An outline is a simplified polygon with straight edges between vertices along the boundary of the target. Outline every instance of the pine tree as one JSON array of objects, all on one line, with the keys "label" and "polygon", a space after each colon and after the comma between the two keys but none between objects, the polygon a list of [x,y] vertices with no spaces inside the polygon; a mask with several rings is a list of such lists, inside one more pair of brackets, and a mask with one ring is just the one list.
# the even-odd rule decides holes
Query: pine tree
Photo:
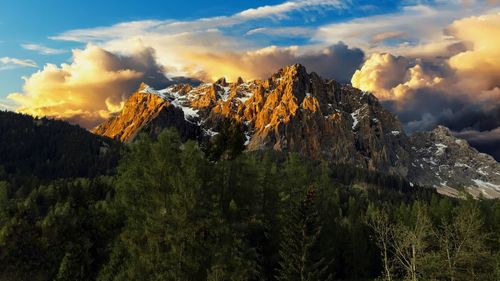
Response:
[{"label": "pine tree", "polygon": [[318,220],[318,216],[315,207],[316,194],[314,188],[310,188],[307,193],[304,199],[295,206],[289,213],[285,219],[285,223],[281,234],[280,253],[281,260],[279,263],[280,266],[278,270],[277,279],[281,281],[306,281],[331,280],[332,275],[324,276],[332,262],[325,257],[321,255],[321,250],[316,247],[321,231]]}]

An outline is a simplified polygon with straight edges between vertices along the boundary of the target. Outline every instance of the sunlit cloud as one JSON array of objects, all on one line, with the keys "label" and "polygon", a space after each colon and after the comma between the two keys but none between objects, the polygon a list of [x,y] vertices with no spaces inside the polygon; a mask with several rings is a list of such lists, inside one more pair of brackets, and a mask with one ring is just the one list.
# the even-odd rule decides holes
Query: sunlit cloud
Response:
[{"label": "sunlit cloud", "polygon": [[444,34],[461,45],[446,57],[436,57],[424,59],[410,56],[396,56],[386,53],[376,53],[371,55],[352,77],[352,85],[373,92],[394,112],[398,114],[408,131],[427,130],[439,124],[449,127],[456,132],[457,136],[465,138],[477,147],[494,155],[500,160],[499,144],[500,114],[500,47],[500,13],[496,13],[462,18],[455,21],[445,28]]},{"label": "sunlit cloud", "polygon": [[[460,3],[454,3],[450,1],[447,5],[434,6],[422,5],[404,6],[400,12],[359,18],[348,21],[324,25],[319,27],[313,37],[313,41],[325,44],[340,40],[350,45],[359,47],[369,53],[384,52],[398,55],[428,57],[437,56],[450,56],[448,47],[459,41],[443,33],[443,28],[455,20],[477,13],[485,13],[495,11],[489,6],[480,4],[472,5],[467,9],[463,9]],[[396,43],[386,39],[399,39]]]},{"label": "sunlit cloud", "polygon": [[422,88],[438,88],[438,85],[443,85],[443,91],[451,95],[465,95],[475,102],[485,102],[497,101],[500,97],[499,93],[500,81],[500,35],[500,13],[465,18],[455,21],[445,29],[447,36],[458,42],[464,42],[467,48],[445,59],[437,58],[433,61],[442,62],[441,68],[449,68],[449,72],[445,74],[439,74],[429,69],[425,70],[422,67],[423,63],[414,57],[395,56],[387,53],[374,53],[353,76],[351,84],[364,90],[376,92],[383,99],[399,99],[410,90],[414,90]]},{"label": "sunlit cloud", "polygon": [[289,65],[295,63],[301,63],[305,65],[309,71],[314,71],[325,77],[334,78],[343,82],[347,82],[356,69],[362,62],[364,58],[364,53],[359,49],[349,47],[342,43],[338,43],[318,51],[302,50],[300,46],[283,47],[271,46],[251,51],[243,52],[230,52],[216,53],[212,52],[198,53],[192,53],[188,55],[187,60],[195,62],[206,75],[205,80],[215,80],[221,77],[225,77],[234,82],[240,75],[246,79],[263,79],[268,77],[285,65]]},{"label": "sunlit cloud", "polygon": [[93,45],[89,45],[85,50],[74,50],[72,63],[59,66],[48,64],[41,70],[26,78],[23,88],[23,92],[9,94],[7,98],[18,104],[18,111],[36,116],[47,116],[63,119],[90,128],[109,118],[111,114],[121,109],[124,101],[138,86],[142,80],[153,85],[167,82],[162,68],[156,64],[153,49],[144,49],[128,57],[118,56]]}]

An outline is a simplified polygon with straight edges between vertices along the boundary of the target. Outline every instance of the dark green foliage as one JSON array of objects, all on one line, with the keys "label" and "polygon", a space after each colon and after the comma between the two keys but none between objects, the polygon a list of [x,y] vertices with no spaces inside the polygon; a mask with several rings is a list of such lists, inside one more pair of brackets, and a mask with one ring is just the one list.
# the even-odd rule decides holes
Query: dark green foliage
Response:
[{"label": "dark green foliage", "polygon": [[277,280],[282,281],[290,281],[295,280],[302,281],[331,280],[332,276],[328,271],[332,257],[321,248],[319,246],[319,240],[321,233],[320,223],[316,203],[316,189],[310,188],[305,195],[301,202],[292,203],[290,209],[285,207],[286,212],[284,214],[283,225],[280,238],[281,242],[279,251],[281,259],[278,271]]},{"label": "dark green foliage", "polygon": [[[465,200],[442,197],[432,189],[414,186],[399,178],[346,166],[308,160],[297,155],[268,151],[240,153],[242,139],[238,137],[236,141],[221,140],[223,149],[215,154],[201,149],[193,142],[183,142],[174,131],[165,131],[154,140],[144,136],[126,147],[115,176],[109,170],[89,169],[96,178],[69,178],[48,181],[52,177],[74,176],[54,173],[41,182],[37,178],[18,171],[30,172],[20,160],[0,173],[4,181],[0,181],[0,280],[97,280],[101,281],[136,280],[329,280],[372,280],[382,277],[384,270],[379,240],[368,222],[384,213],[392,241],[386,254],[388,262],[394,262],[396,257],[392,244],[405,248],[408,244],[394,244],[395,239],[411,236],[421,214],[428,227],[423,238],[425,245],[419,253],[416,274],[422,280],[451,280],[449,272],[453,272],[453,280],[500,280],[500,200]],[[443,244],[455,249],[455,244],[447,244],[443,230],[451,230],[455,237],[474,237],[457,256],[457,271],[443,263]],[[399,264],[391,264],[388,271],[394,280],[400,280],[408,274]],[[78,159],[79,153],[69,149],[54,155],[65,155],[64,159]],[[463,235],[465,228],[481,234],[471,236]],[[45,166],[34,158],[34,166]],[[98,176],[110,173],[111,177]]]},{"label": "dark green foliage", "polygon": [[203,144],[204,150],[209,160],[215,161],[221,159],[233,159],[237,156],[242,153],[245,148],[245,144],[246,138],[243,131],[242,124],[232,119],[223,118],[217,127],[217,134],[212,138],[208,140]]},{"label": "dark green foliage", "polygon": [[113,192],[109,179],[103,178],[89,180],[85,179],[56,181],[48,185],[33,186],[31,192],[25,197],[14,197],[0,204],[0,280],[94,280],[98,269],[103,265],[109,243],[111,243],[121,225],[121,219],[110,208],[108,199],[112,197]]},{"label": "dark green foliage", "polygon": [[118,160],[120,144],[112,140],[95,135],[80,127],[71,125],[65,122],[43,118],[36,118],[11,112],[0,111],[0,166],[3,166],[3,173],[0,170],[0,178],[3,174],[12,178],[20,178],[32,177],[40,179],[49,180],[60,178],[83,177],[93,177],[110,172]]}]

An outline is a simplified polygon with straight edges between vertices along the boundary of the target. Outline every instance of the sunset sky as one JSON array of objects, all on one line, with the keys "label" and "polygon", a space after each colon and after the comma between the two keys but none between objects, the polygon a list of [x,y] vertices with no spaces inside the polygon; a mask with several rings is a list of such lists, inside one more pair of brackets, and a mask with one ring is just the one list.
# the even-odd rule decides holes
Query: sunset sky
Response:
[{"label": "sunset sky", "polygon": [[159,87],[168,82],[166,77],[185,76],[211,81],[223,76],[233,81],[238,75],[248,79],[265,78],[283,66],[298,62],[326,78],[331,78],[372,92],[401,119],[408,132],[430,129],[439,124],[447,126],[479,148],[500,158],[500,4],[496,1],[455,0],[445,1],[359,1],[355,0],[237,1],[117,1],[16,0],[3,2],[0,11],[0,109],[16,110],[35,115],[46,115],[64,119],[89,128],[101,122],[120,109],[126,99],[142,81]]}]

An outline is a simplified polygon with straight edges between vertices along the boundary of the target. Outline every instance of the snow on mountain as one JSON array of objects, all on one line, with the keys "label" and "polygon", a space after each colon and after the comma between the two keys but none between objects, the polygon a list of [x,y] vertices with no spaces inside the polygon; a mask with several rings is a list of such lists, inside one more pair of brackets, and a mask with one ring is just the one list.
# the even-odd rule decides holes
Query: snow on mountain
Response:
[{"label": "snow on mountain", "polygon": [[383,107],[373,95],[347,85],[342,85],[332,80],[326,80],[313,73],[308,74],[302,65],[293,65],[282,69],[268,79],[243,82],[241,78],[235,83],[228,83],[223,78],[214,83],[205,83],[196,87],[186,84],[176,84],[160,91],[144,84],[131,97],[120,114],[94,129],[95,133],[126,141],[132,141],[140,130],[155,135],[167,127],[176,127],[184,138],[203,139],[218,135],[222,118],[229,118],[239,123],[244,133],[246,150],[269,149],[297,152],[314,159],[325,159],[339,163],[346,163],[364,168],[402,176],[411,182],[436,187],[440,192],[450,195],[458,195],[457,189],[463,187],[475,196],[500,197],[500,166],[494,159],[471,148],[466,141],[455,138],[447,128],[439,127],[432,131],[406,135],[398,119]]}]

